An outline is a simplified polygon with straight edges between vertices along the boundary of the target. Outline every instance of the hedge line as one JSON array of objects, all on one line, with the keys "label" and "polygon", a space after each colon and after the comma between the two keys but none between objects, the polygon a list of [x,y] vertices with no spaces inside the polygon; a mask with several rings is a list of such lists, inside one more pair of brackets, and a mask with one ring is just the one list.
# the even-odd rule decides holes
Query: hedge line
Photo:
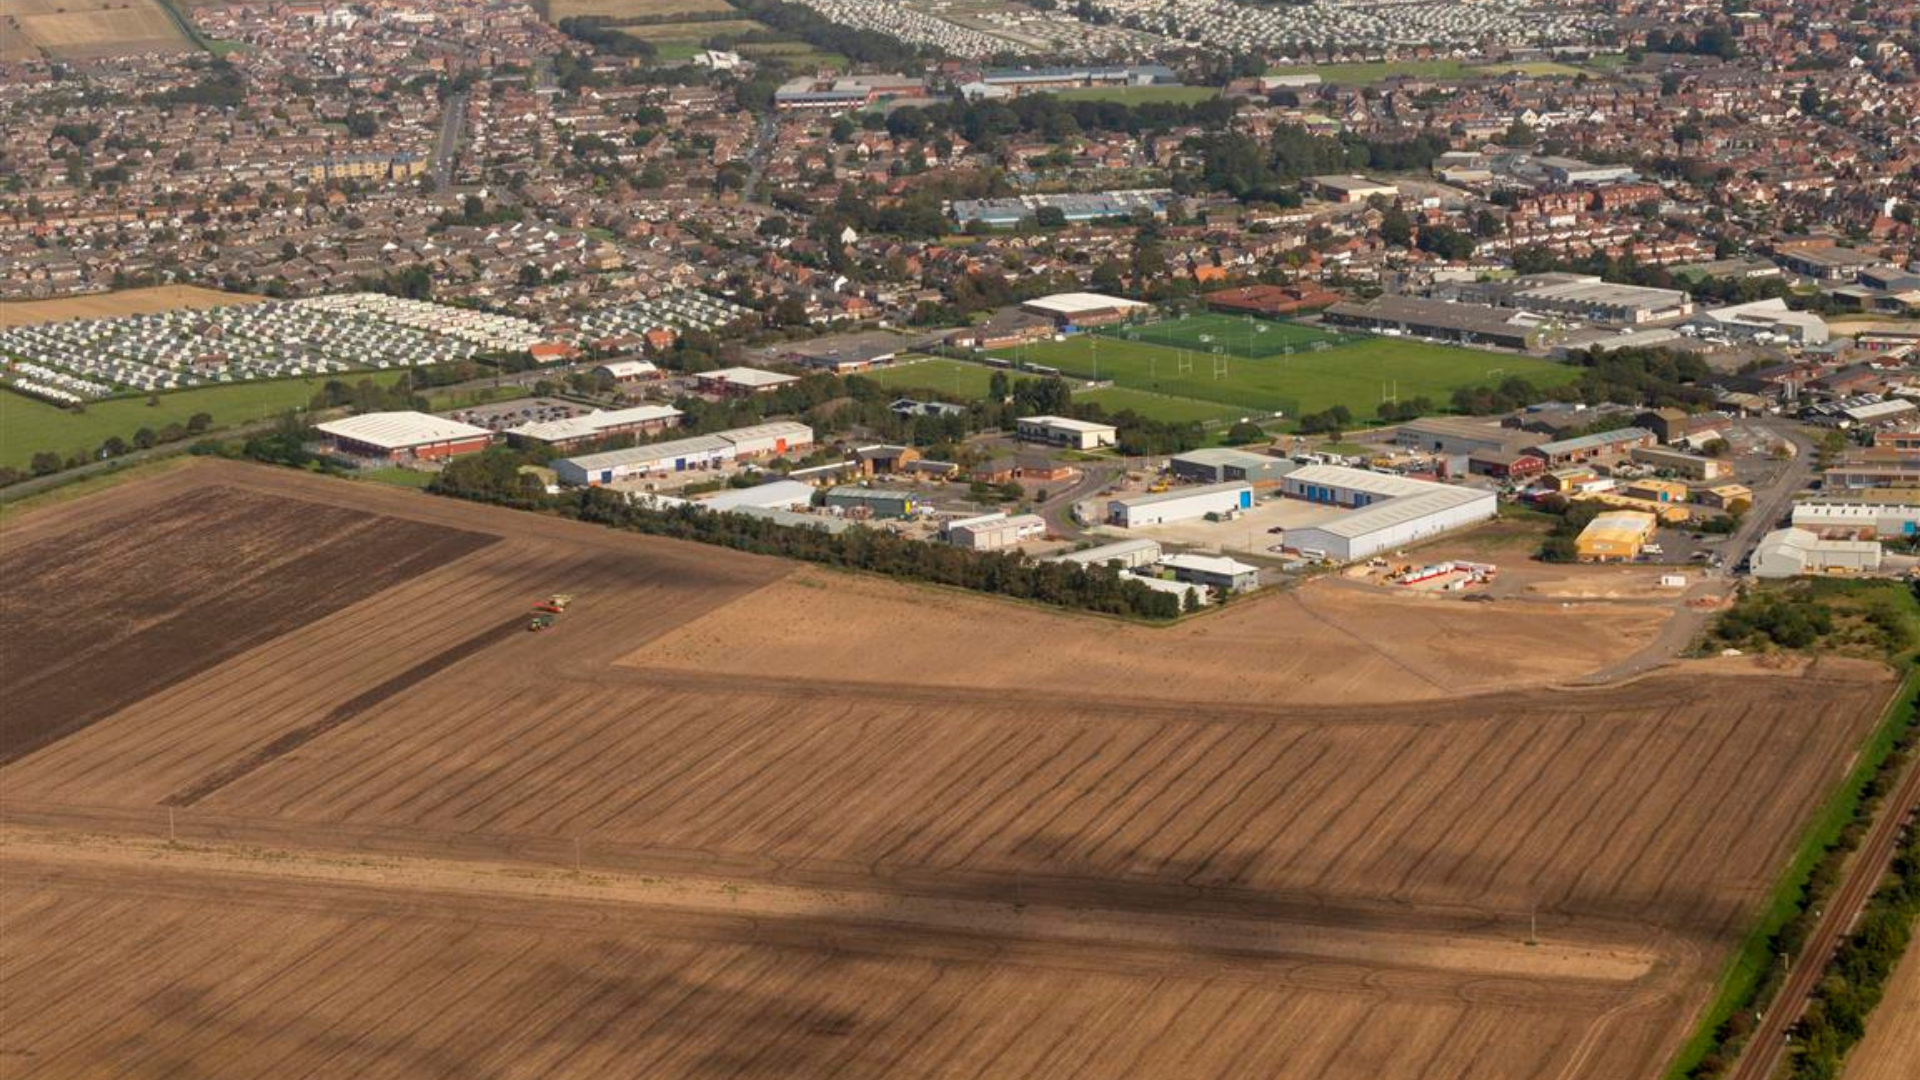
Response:
[{"label": "hedge line", "polygon": [[1744,939],[1720,981],[1720,990],[1666,1075],[1669,1080],[1713,1080],[1728,1073],[1751,1034],[1755,1016],[1770,1006],[1786,976],[1778,957],[1799,957],[1816,920],[1813,912],[1820,908],[1838,885],[1843,864],[1865,836],[1878,809],[1911,751],[1915,740],[1916,697],[1920,697],[1920,671],[1910,670],[1852,771],[1821,808],[1752,931]]}]

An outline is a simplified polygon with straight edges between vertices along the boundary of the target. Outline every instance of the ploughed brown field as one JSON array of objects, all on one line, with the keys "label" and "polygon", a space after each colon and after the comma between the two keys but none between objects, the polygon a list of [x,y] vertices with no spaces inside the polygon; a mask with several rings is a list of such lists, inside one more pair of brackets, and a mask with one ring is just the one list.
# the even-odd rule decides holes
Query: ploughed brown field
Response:
[{"label": "ploughed brown field", "polygon": [[[9,711],[1,784],[0,1059],[13,1076],[289,1076],[1628,1077],[1653,1075],[1678,1041],[1811,806],[1840,774],[1891,685],[1881,675],[1820,665],[1789,674],[1703,664],[1609,688],[1556,689],[1552,681],[1615,662],[1652,637],[1658,617],[1630,604],[1461,604],[1314,585],[1164,629],[1129,626],[378,488],[210,463],[24,516],[0,548],[0,646],[33,706]],[[550,631],[524,631],[529,604],[556,590],[578,598]],[[1573,658],[1527,657],[1528,641]]]}]

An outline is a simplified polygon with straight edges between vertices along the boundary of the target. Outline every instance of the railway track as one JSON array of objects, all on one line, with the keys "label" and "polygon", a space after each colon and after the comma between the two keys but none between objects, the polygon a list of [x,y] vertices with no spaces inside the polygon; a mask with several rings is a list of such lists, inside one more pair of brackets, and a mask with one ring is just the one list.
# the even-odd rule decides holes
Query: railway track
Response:
[{"label": "railway track", "polygon": [[1846,874],[1838,891],[1828,900],[1797,964],[1743,1049],[1728,1080],[1770,1080],[1781,1068],[1788,1051],[1787,1033],[1805,1012],[1810,994],[1821,979],[1829,960],[1855,923],[1888,871],[1904,824],[1920,800],[1920,769],[1910,765],[1890,795]]}]

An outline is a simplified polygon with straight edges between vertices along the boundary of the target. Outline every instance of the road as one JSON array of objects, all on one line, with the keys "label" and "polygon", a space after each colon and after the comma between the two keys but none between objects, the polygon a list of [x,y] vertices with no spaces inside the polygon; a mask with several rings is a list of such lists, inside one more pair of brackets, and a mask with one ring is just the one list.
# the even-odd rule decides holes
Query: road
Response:
[{"label": "road", "polygon": [[1060,489],[1048,488],[1049,500],[1037,510],[1047,524],[1049,534],[1071,539],[1079,539],[1083,534],[1083,528],[1073,519],[1072,512],[1075,504],[1112,483],[1125,469],[1121,463],[1104,463],[1086,462],[1078,465],[1079,477],[1068,487]]},{"label": "road", "polygon": [[1795,967],[1749,1039],[1727,1080],[1770,1080],[1786,1058],[1788,1032],[1805,1011],[1810,993],[1822,978],[1826,963],[1845,935],[1849,933],[1888,869],[1906,820],[1920,800],[1920,769],[1910,766],[1882,808],[1867,837],[1857,851],[1837,892],[1829,899]]},{"label": "road", "polygon": [[435,183],[435,190],[445,192],[451,189],[454,163],[461,138],[468,101],[468,92],[460,91],[448,97],[443,105],[443,117],[433,154],[432,173]]},{"label": "road", "polygon": [[778,121],[776,115],[769,113],[761,119],[756,129],[753,144],[747,155],[751,170],[741,192],[742,201],[750,203],[754,201],[772,151],[777,133]]}]

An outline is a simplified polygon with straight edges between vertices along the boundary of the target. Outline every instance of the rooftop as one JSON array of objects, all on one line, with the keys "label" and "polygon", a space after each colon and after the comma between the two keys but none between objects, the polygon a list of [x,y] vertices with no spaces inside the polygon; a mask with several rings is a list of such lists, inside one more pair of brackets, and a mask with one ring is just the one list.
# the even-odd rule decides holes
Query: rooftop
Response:
[{"label": "rooftop", "polygon": [[324,434],[394,451],[415,446],[492,436],[488,429],[441,417],[413,411],[397,411],[366,414],[320,424],[315,427]]},{"label": "rooftop", "polygon": [[1624,427],[1540,444],[1532,449],[1548,455],[1605,447],[1622,442],[1653,438],[1653,433],[1641,427]]},{"label": "rooftop", "polygon": [[1258,568],[1225,556],[1213,556],[1191,553],[1180,553],[1165,556],[1158,561],[1158,565],[1167,567],[1228,576],[1235,576],[1257,573]]},{"label": "rooftop", "polygon": [[701,380],[719,382],[753,388],[775,386],[798,381],[798,376],[745,367],[730,367],[699,373],[695,376]]},{"label": "rooftop", "polygon": [[611,429],[627,425],[677,421],[682,415],[681,411],[670,406],[644,405],[623,409],[594,412],[558,420],[528,423],[509,429],[506,433],[544,442],[560,442],[590,437]]},{"label": "rooftop", "polygon": [[1112,501],[1130,507],[1146,506],[1183,499],[1190,497],[1241,491],[1251,491],[1251,484],[1241,481],[1177,487],[1162,492],[1119,498]]},{"label": "rooftop", "polygon": [[1113,310],[1127,310],[1147,307],[1142,302],[1090,292],[1067,292],[1036,298],[1026,302],[1026,307],[1067,315]]}]

